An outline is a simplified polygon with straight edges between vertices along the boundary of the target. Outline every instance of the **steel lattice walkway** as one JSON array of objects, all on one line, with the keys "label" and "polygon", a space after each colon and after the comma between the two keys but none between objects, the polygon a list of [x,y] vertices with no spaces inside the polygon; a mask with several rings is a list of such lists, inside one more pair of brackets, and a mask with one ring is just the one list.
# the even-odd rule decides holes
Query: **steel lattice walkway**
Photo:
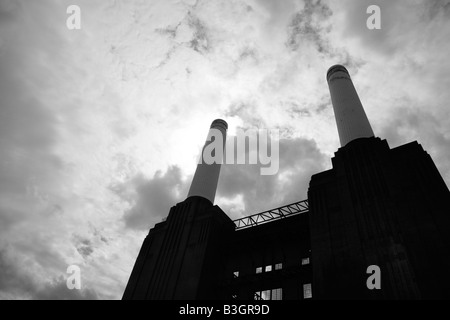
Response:
[{"label": "steel lattice walkway", "polygon": [[308,200],[303,200],[298,202],[297,202],[274,209],[273,209],[256,214],[241,218],[233,221],[236,226],[236,230],[246,229],[251,227],[260,225],[268,222],[284,218],[302,213],[309,211]]}]

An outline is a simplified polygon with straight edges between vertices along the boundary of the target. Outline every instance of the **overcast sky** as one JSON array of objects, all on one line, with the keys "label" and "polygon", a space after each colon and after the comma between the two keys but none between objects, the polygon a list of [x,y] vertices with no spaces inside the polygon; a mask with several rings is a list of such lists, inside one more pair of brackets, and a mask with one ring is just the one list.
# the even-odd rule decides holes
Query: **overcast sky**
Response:
[{"label": "overcast sky", "polygon": [[[200,150],[212,120],[222,118],[229,123],[229,135],[235,134],[237,128],[280,129],[280,172],[274,176],[260,176],[258,166],[223,166],[215,202],[233,219],[305,199],[311,174],[331,168],[331,158],[340,145],[325,76],[328,67],[339,62],[348,68],[376,135],[394,147],[416,140],[430,153],[446,182],[450,186],[450,0],[363,1],[261,0],[123,0],[22,0],[0,0],[0,299],[117,299],[121,297],[142,242],[150,227],[167,215],[171,206],[185,199]],[[68,290],[66,286],[66,268],[73,264],[81,267],[82,291]],[[66,8],[75,3],[82,9],[81,30],[68,30]],[[381,30],[367,30],[368,5],[379,5],[381,9]]]}]

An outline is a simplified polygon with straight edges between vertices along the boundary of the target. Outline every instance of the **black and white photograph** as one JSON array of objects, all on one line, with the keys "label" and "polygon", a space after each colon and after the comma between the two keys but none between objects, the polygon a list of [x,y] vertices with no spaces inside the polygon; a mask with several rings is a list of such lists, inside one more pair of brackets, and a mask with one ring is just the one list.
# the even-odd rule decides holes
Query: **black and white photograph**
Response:
[{"label": "black and white photograph", "polygon": [[0,0],[0,300],[128,300],[169,301],[167,315],[215,318],[228,315],[276,317],[278,300],[295,301],[296,308],[320,300],[450,300],[450,0]]}]

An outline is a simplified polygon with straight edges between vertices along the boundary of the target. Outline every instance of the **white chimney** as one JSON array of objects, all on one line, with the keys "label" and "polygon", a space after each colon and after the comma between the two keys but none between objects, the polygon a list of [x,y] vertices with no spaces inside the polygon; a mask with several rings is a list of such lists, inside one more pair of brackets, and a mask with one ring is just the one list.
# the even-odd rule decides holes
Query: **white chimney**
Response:
[{"label": "white chimney", "polygon": [[369,137],[373,137],[374,135],[373,131],[351,79],[347,69],[341,65],[334,65],[327,71],[327,80],[329,88],[337,126],[341,145],[342,148],[348,143],[358,138]]},{"label": "white chimney", "polygon": [[[198,165],[187,197],[198,196],[208,199],[213,205],[215,197],[221,166],[223,159],[223,152],[225,145],[228,126],[225,120],[217,119],[211,125],[206,142],[202,150],[201,161]],[[221,136],[222,140],[220,146],[222,153],[219,152],[214,155],[216,160],[215,163],[211,163],[207,158],[210,153],[211,148],[210,144],[215,143],[216,146],[220,139],[216,141],[211,137]],[[208,152],[204,152],[206,148]]]}]

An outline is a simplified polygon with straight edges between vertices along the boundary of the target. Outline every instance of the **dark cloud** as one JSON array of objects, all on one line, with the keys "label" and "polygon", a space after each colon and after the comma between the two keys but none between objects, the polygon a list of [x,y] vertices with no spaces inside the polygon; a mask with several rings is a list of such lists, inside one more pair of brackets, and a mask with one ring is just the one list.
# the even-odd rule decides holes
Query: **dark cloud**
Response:
[{"label": "dark cloud", "polygon": [[13,299],[26,293],[28,297],[31,297],[29,293],[34,291],[36,287],[35,279],[29,274],[25,272],[16,259],[14,259],[6,248],[0,248],[0,298],[4,298]]},{"label": "dark cloud", "polygon": [[[274,208],[283,205],[306,199],[307,197],[307,191],[311,175],[323,171],[326,165],[327,157],[321,153],[314,141],[300,138],[294,139],[280,139],[279,149],[280,155],[279,173],[275,175],[265,176],[260,175],[260,165],[233,165],[227,164],[222,166],[218,189],[219,196],[231,199],[238,195],[242,195],[245,206],[244,216]],[[227,213],[227,206],[223,208]]]},{"label": "dark cloud", "polygon": [[[39,198],[39,191],[56,182],[65,165],[59,156],[54,153],[54,147],[58,140],[58,123],[57,116],[45,102],[44,92],[48,89],[49,80],[45,74],[47,67],[43,61],[50,55],[58,56],[61,52],[56,44],[61,40],[55,31],[49,31],[47,22],[41,21],[40,16],[45,9],[34,3],[26,7],[32,14],[24,14],[25,7],[22,2],[14,1],[0,1],[0,21],[7,14],[8,25],[0,30],[0,41],[3,45],[0,61],[0,149],[1,156],[0,167],[0,219],[2,227],[20,222],[29,217],[29,209],[24,211],[24,204],[32,204],[30,198]],[[49,212],[57,212],[61,206],[53,203]],[[42,31],[32,35],[33,27]]]},{"label": "dark cloud", "polygon": [[13,73],[3,57],[0,61],[0,94],[2,98],[0,102],[0,150],[2,150],[2,162],[0,162],[0,190],[7,190],[23,192],[25,188],[26,180],[31,177],[44,177],[47,171],[62,168],[62,161],[50,152],[50,148],[55,142],[57,135],[54,116],[30,93],[24,87],[24,82],[17,79],[13,76],[8,77],[4,75]]},{"label": "dark cloud", "polygon": [[[65,168],[65,164],[58,155],[54,154],[54,147],[58,138],[56,117],[39,98],[37,93],[30,89],[29,85],[35,78],[25,79],[18,75],[17,67],[23,68],[22,62],[9,47],[0,58],[0,149],[1,156],[0,167],[0,231],[2,238],[15,243],[17,238],[21,238],[28,228],[40,227],[46,223],[48,216],[63,212],[62,206],[56,203],[47,193],[48,188],[58,181]],[[39,290],[32,275],[9,263],[2,253],[0,272],[0,291],[5,292],[15,298],[32,297],[28,295]],[[63,261],[60,254],[52,251],[52,244],[42,235],[35,236],[34,229],[28,237],[29,243],[20,242],[15,244],[15,249],[22,254],[27,254],[30,260],[44,267],[54,268]],[[11,233],[16,226],[20,226],[22,234]],[[46,209],[41,208],[43,203],[47,203]]]},{"label": "dark cloud", "polygon": [[127,183],[123,185],[113,187],[113,190],[123,198],[132,203],[133,207],[125,213],[124,218],[127,227],[142,230],[148,230],[155,223],[161,221],[162,218],[168,215],[170,208],[178,202],[183,200],[187,193],[188,184],[182,180],[180,168],[176,166],[170,166],[165,174],[160,171],[156,172],[153,178],[147,179],[140,174]]},{"label": "dark cloud", "polygon": [[94,227],[93,235],[97,238],[97,239],[105,244],[109,244],[109,242],[108,238],[103,235],[99,230]]},{"label": "dark cloud", "polygon": [[4,232],[8,230],[14,225],[24,220],[26,215],[25,214],[25,213],[20,210],[18,210],[9,206],[5,204],[0,204],[0,231]]},{"label": "dark cloud", "polygon": [[193,30],[193,37],[188,46],[197,52],[202,54],[210,50],[210,45],[207,33],[206,27],[202,21],[191,13],[189,13],[188,18],[188,23],[189,27]]},{"label": "dark cloud", "polygon": [[330,107],[329,103],[320,103],[320,105],[319,103],[314,111],[318,114],[319,114],[325,111]]},{"label": "dark cloud", "polygon": [[79,254],[85,259],[89,257],[94,251],[94,247],[91,241],[91,240],[82,237],[78,235],[74,235],[74,244]]},{"label": "dark cloud", "polygon": [[392,120],[387,122],[380,131],[379,136],[386,139],[391,147],[396,147],[412,141],[418,141],[431,156],[448,186],[450,186],[450,162],[447,160],[450,159],[450,137],[448,134],[448,128],[444,126],[442,120],[433,115],[418,108],[399,107],[393,113]]},{"label": "dark cloud", "polygon": [[[348,0],[338,4],[345,17],[344,22],[345,24],[342,30],[344,38],[356,38],[360,41],[362,46],[369,48],[374,51],[387,54],[392,53],[395,49],[395,43],[391,43],[391,38],[394,27],[398,22],[404,13],[398,5],[398,1],[365,0],[359,1]],[[380,7],[381,13],[381,30],[369,30],[367,27],[367,20],[370,16],[367,12],[367,8],[371,5],[376,5]]]},{"label": "dark cloud", "polygon": [[[450,5],[448,0],[443,1],[437,0],[430,1],[426,0],[412,2],[407,0],[390,1],[376,0],[344,0],[335,5],[344,15],[342,22],[341,36],[345,39],[357,39],[361,49],[391,57],[398,52],[413,53],[417,50],[422,50],[426,46],[423,42],[433,42],[433,37],[436,36],[434,28],[429,28],[431,21],[441,19],[445,24],[450,14]],[[372,5],[376,5],[380,8],[381,16],[381,29],[375,30],[371,30],[367,28],[367,21],[371,14],[367,14],[367,8]]]},{"label": "dark cloud", "polygon": [[321,52],[327,51],[327,43],[322,34],[327,31],[323,27],[323,22],[331,16],[332,12],[330,8],[319,0],[316,1],[312,0],[305,0],[303,9],[299,12],[295,14],[288,26],[288,39],[286,45],[290,50],[298,50],[303,45],[309,45],[313,43],[318,51]]},{"label": "dark cloud", "polygon": [[435,18],[440,15],[442,15],[448,17],[450,16],[450,0],[428,0],[424,2],[425,8],[426,6],[425,14],[428,19],[431,20]]},{"label": "dark cloud", "polygon": [[[191,49],[201,54],[207,53],[210,49],[211,45],[207,32],[206,24],[198,18],[192,11],[189,11],[183,20],[179,22],[175,25],[171,25],[164,28],[159,28],[155,29],[155,32],[163,36],[167,36],[171,41],[169,50],[165,53],[165,57],[161,61],[155,68],[160,68],[168,64],[171,60],[174,54],[178,52],[178,49],[182,46],[186,46]],[[180,27],[185,24],[192,30],[192,38],[188,41],[184,43],[179,43],[175,41]]]},{"label": "dark cloud", "polygon": [[7,0],[3,0],[1,1],[0,2],[0,24],[6,24],[12,21],[16,17],[17,13],[21,8],[21,4],[19,1]]},{"label": "dark cloud", "polygon": [[0,249],[0,299],[17,299],[58,300],[93,300],[98,299],[96,292],[89,288],[83,288],[83,279],[81,279],[82,290],[68,290],[66,282],[66,270],[62,270],[60,277],[44,284],[39,283],[40,279],[37,275],[33,273],[33,269],[21,262],[10,252],[11,250],[4,247]]},{"label": "dark cloud", "polygon": [[167,35],[171,38],[173,39],[176,37],[178,28],[181,24],[181,22],[174,26],[168,26],[164,28],[157,28],[155,31],[159,34],[163,35]]},{"label": "dark cloud", "polygon": [[240,49],[239,57],[238,58],[238,62],[244,63],[246,62],[254,65],[258,64],[260,59],[259,54],[259,53],[256,48],[249,45],[245,45],[244,47]]},{"label": "dark cloud", "polygon": [[[222,165],[217,193],[217,197],[230,199],[242,194],[246,209],[243,214],[247,215],[297,201],[307,199],[307,191],[311,175],[323,171],[327,160],[326,156],[321,153],[314,141],[298,138],[297,139],[280,139],[280,161],[278,174],[269,176],[262,176],[260,171],[261,165],[248,165],[226,164]],[[167,215],[171,207],[185,198],[191,179],[182,180],[180,168],[173,166],[168,169],[166,173],[158,172],[149,180],[140,175],[123,185],[116,186],[112,189],[123,198],[133,204],[132,208],[125,213],[124,218],[127,227],[140,230],[147,230]],[[229,206],[223,205],[223,210],[230,215]],[[248,157],[249,148],[247,140],[245,151]],[[229,144],[234,137],[230,136],[226,139]]]},{"label": "dark cloud", "polygon": [[285,108],[290,117],[294,119],[302,117],[311,117],[312,115],[311,110],[314,110],[313,109],[306,105],[300,104],[295,101],[284,101],[286,102],[281,102],[283,108]]}]

